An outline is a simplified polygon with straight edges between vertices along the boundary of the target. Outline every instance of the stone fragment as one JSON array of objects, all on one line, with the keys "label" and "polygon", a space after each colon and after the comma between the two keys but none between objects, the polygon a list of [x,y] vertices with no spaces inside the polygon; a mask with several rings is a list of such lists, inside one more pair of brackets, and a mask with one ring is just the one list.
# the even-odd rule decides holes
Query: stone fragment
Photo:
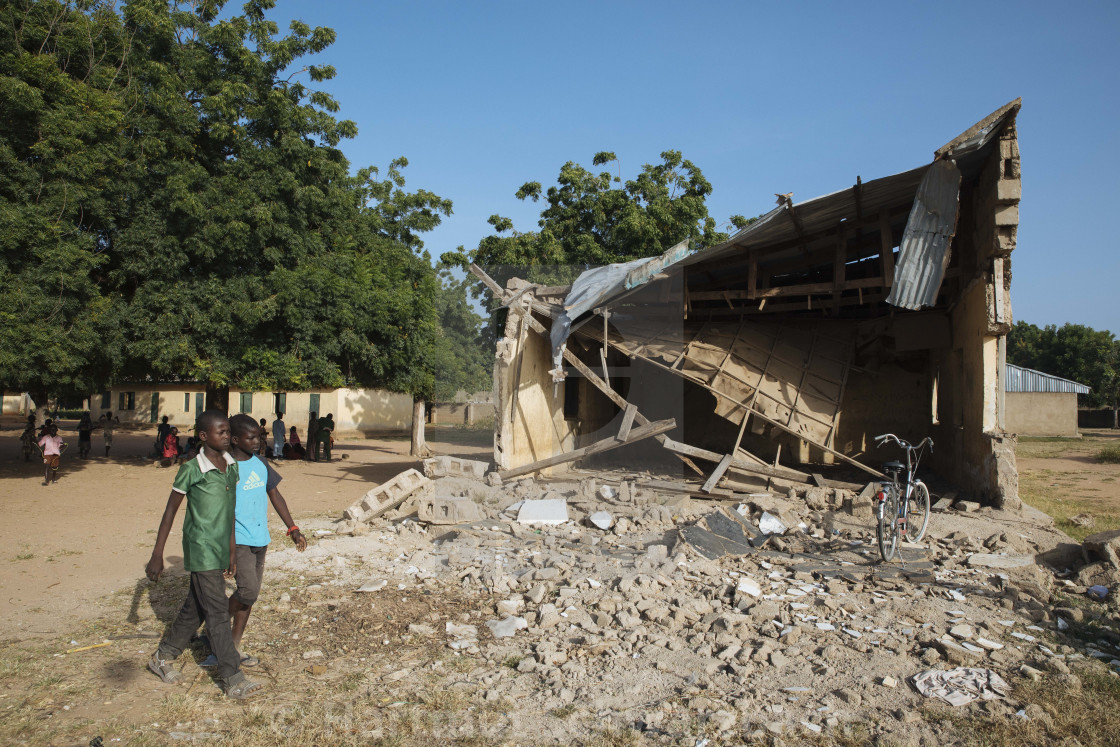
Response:
[{"label": "stone fragment", "polygon": [[[355,590],[356,593],[366,593],[379,591],[387,586],[388,581],[384,579],[374,581],[367,583]],[[285,600],[281,599],[281,601],[289,601],[290,597],[289,600]]]},{"label": "stone fragment", "polygon": [[1120,568],[1120,529],[1097,533],[1089,536],[1082,543],[1082,552],[1086,565],[1101,560],[1108,562],[1113,568]]},{"label": "stone fragment", "polygon": [[518,613],[524,605],[523,599],[506,599],[498,602],[496,606],[498,613],[506,617],[514,615]]},{"label": "stone fragment", "polygon": [[934,644],[950,663],[960,666],[969,666],[979,661],[980,655],[961,646],[949,639],[942,638],[934,642]]},{"label": "stone fragment", "polygon": [[882,677],[881,684],[885,687],[894,689],[897,686],[898,682],[894,677],[888,676]]},{"label": "stone fragment", "polygon": [[730,730],[735,726],[737,719],[737,715],[730,711],[721,709],[714,712],[708,716],[708,723],[717,731],[721,732]]},{"label": "stone fragment", "polygon": [[436,631],[434,628],[428,625],[419,623],[413,623],[408,625],[408,632],[416,635],[429,636],[434,635]]},{"label": "stone fragment", "polygon": [[979,502],[964,500],[957,500],[953,506],[955,510],[962,512],[973,512],[977,511],[981,508],[981,504]]},{"label": "stone fragment", "polygon": [[316,658],[322,658],[324,655],[321,650],[310,650],[306,651],[302,654],[302,658],[305,660]]},{"label": "stone fragment", "polygon": [[973,637],[973,631],[970,625],[963,624],[957,625],[950,628],[949,633],[950,635],[959,640],[967,640]]},{"label": "stone fragment", "polygon": [[544,584],[537,584],[531,589],[529,591],[526,596],[532,604],[540,604],[543,600],[547,591],[547,590]]},{"label": "stone fragment", "polygon": [[997,651],[1003,648],[1003,644],[981,637],[975,639],[975,644],[990,651]]},{"label": "stone fragment", "polygon": [[485,479],[486,484],[492,487],[500,487],[502,484],[502,479],[500,475],[497,471],[493,471],[486,474]]}]

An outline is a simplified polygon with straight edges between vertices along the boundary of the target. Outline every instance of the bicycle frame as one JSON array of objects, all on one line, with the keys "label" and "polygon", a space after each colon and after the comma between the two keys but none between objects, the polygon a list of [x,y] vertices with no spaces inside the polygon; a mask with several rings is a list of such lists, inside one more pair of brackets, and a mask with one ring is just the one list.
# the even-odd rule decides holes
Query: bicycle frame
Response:
[{"label": "bicycle frame", "polygon": [[[895,441],[906,453],[906,464],[892,463],[884,468],[890,477],[880,482],[881,489],[877,494],[876,514],[880,536],[880,548],[884,560],[890,560],[896,552],[898,540],[904,538],[911,542],[909,522],[910,506],[916,487],[921,486],[926,495],[921,524],[913,541],[918,541],[924,534],[928,518],[928,491],[916,476],[917,468],[926,445],[933,446],[933,440],[927,437],[915,447],[892,434],[884,434],[875,438],[876,445],[882,445],[889,441]],[[896,514],[890,518],[887,534],[884,533],[885,512],[889,500],[893,495],[898,503],[890,502]]]}]

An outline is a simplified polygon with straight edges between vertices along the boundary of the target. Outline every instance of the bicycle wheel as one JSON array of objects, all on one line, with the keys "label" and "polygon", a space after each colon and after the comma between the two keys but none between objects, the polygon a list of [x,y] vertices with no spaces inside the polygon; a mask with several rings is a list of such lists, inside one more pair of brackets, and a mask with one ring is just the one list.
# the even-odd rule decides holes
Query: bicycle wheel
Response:
[{"label": "bicycle wheel", "polygon": [[907,540],[912,543],[917,543],[923,538],[926,531],[930,515],[931,501],[928,489],[922,482],[916,481],[913,485],[907,513]]},{"label": "bicycle wheel", "polygon": [[890,562],[897,552],[899,540],[899,533],[897,520],[899,507],[899,497],[897,489],[893,486],[887,486],[885,499],[878,508],[877,537],[881,556],[884,562]]}]

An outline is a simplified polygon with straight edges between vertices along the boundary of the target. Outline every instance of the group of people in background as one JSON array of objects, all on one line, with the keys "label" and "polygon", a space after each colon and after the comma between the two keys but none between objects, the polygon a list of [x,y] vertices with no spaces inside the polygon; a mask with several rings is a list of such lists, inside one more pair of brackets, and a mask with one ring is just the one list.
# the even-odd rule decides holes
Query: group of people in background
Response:
[{"label": "group of people in background", "polygon": [[[299,436],[296,426],[287,427],[283,420],[284,414],[279,412],[272,426],[273,442],[269,449],[267,419],[260,419],[258,455],[275,459],[322,461],[331,462],[335,424],[332,413],[320,418],[316,412],[310,412],[307,433],[309,448],[305,448]],[[20,437],[24,460],[30,463],[35,449],[40,452],[45,464],[45,485],[51,485],[57,481],[61,455],[69,445],[58,435],[58,419],[48,417],[42,426],[36,428],[36,417],[34,413],[28,415],[26,426]],[[170,424],[168,416],[163,416],[158,426],[152,453],[164,467],[170,467],[192,458],[197,454],[200,443],[196,435],[191,435],[183,445],[177,426]],[[105,456],[110,455],[115,427],[120,424],[119,418],[109,411],[102,414],[95,423],[88,411],[82,413],[77,424],[79,458],[88,459],[91,451],[93,430],[103,431]]]},{"label": "group of people in background", "polygon": [[[309,412],[309,421],[307,430],[308,442],[313,450],[309,453],[302,444],[296,426],[287,427],[283,419],[285,413],[278,413],[272,427],[273,442],[271,449],[271,455],[273,459],[324,461],[330,462],[334,427],[333,414],[328,414],[324,417],[317,417],[317,412]],[[261,435],[260,442],[260,455],[268,454],[266,433],[267,420],[262,418],[260,422]]]}]

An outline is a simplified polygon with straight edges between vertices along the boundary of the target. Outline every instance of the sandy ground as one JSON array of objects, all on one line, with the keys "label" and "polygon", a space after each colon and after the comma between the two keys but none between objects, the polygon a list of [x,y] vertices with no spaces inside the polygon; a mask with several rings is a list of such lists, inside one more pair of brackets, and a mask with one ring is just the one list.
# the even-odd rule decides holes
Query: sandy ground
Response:
[{"label": "sandy ground", "polygon": [[[20,420],[6,415],[0,422],[0,505],[4,510],[6,540],[0,556],[0,638],[15,640],[64,632],[76,622],[98,616],[108,595],[125,588],[145,589],[144,571],[176,469],[162,468],[145,456],[154,438],[155,428],[117,431],[110,456],[106,458],[100,433],[93,436],[93,459],[78,459],[76,421],[64,421],[61,434],[71,445],[63,457],[58,484],[44,486],[41,460],[24,463],[19,445]],[[332,464],[283,461],[274,464],[284,479],[280,488],[296,521],[313,516],[337,516],[371,487],[419,463],[408,456],[409,442],[405,437],[367,438],[359,434],[339,434]],[[435,452],[486,459],[491,449],[487,431],[430,430]],[[170,573],[182,573],[181,529],[182,510],[167,544],[165,559]],[[274,513],[269,517],[274,539],[283,539],[281,523]]]}]

